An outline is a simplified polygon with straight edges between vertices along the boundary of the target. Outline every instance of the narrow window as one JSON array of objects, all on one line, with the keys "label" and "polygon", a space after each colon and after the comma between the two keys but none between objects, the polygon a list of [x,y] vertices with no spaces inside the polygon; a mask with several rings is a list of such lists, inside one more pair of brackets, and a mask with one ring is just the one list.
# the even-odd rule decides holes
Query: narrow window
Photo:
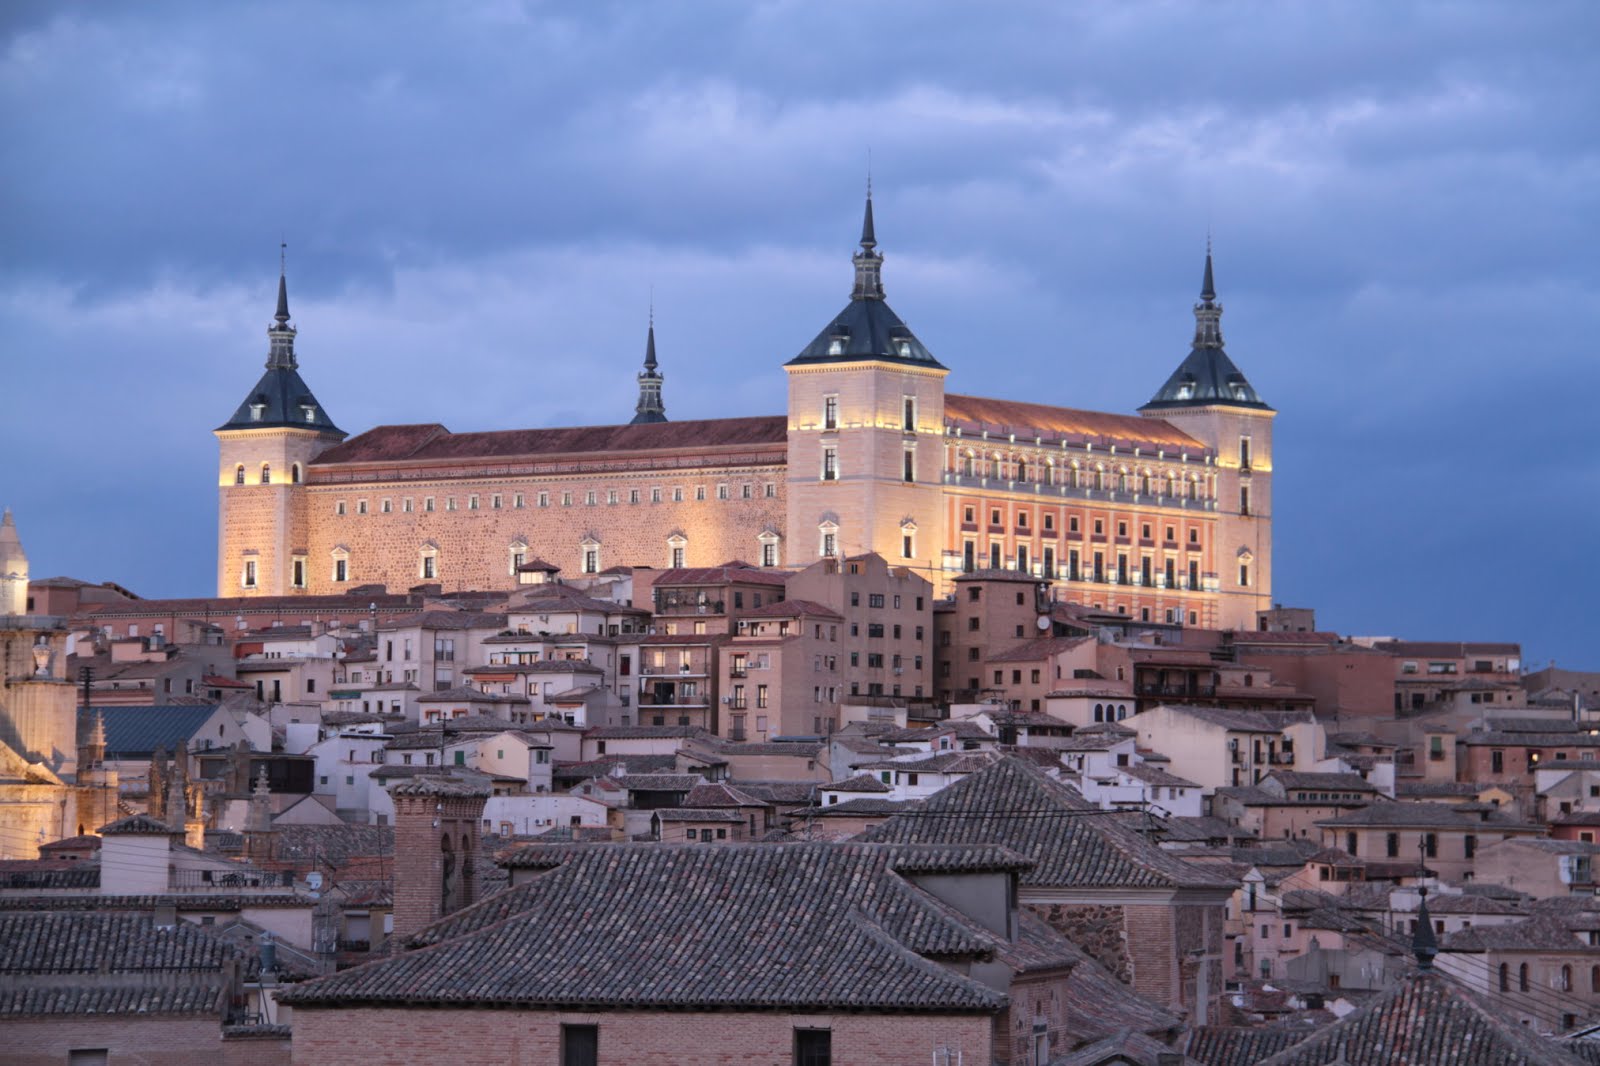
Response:
[{"label": "narrow window", "polygon": [[837,447],[830,446],[823,449],[821,479],[825,481],[838,480]]},{"label": "narrow window", "polygon": [[263,463],[261,467],[260,484],[266,485],[271,483],[271,471],[270,464]]},{"label": "narrow window", "polygon": [[838,398],[835,394],[824,397],[823,422],[823,429],[828,430],[838,429]]},{"label": "narrow window", "polygon": [[243,464],[238,464],[235,473],[235,485],[244,485],[246,482],[245,468]]},{"label": "narrow window", "polygon": [[903,431],[914,432],[916,428],[916,401],[914,397],[906,396],[903,401]]},{"label": "narrow window", "polygon": [[560,1044],[561,1066],[598,1066],[598,1026],[592,1025],[562,1024],[561,1029],[561,1039]]}]

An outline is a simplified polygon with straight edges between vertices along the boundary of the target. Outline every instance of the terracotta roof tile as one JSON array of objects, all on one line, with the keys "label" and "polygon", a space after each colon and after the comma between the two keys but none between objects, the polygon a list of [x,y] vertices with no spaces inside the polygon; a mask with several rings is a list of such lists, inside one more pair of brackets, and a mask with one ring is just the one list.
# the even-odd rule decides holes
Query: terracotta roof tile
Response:
[{"label": "terracotta roof tile", "polygon": [[378,426],[321,453],[312,463],[313,468],[355,463],[459,461],[478,459],[681,449],[703,450],[721,447],[784,446],[787,440],[787,416],[757,416],[751,417],[659,423],[455,433],[438,424]]},{"label": "terracotta roof tile", "polygon": [[948,393],[945,397],[945,420],[947,425],[996,432],[1030,439],[1037,436],[1050,441],[1069,440],[1120,441],[1146,443],[1199,456],[1207,452],[1205,445],[1165,421],[1137,416],[1080,410],[1019,401],[1012,401]]}]

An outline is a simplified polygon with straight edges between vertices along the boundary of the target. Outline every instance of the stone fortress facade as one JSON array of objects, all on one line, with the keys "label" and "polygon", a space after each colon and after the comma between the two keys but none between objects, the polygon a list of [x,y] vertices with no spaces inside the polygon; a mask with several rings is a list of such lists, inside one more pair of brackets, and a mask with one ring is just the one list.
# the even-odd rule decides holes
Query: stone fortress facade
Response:
[{"label": "stone fortress facade", "polygon": [[788,411],[781,415],[675,422],[667,420],[651,324],[636,416],[620,425],[455,433],[438,424],[379,426],[351,438],[335,426],[300,375],[282,275],[265,374],[216,435],[220,443],[218,596],[328,594],[377,583],[396,589],[437,582],[447,590],[513,587],[520,568],[550,562],[571,576],[619,566],[699,567],[740,559],[764,567],[803,566],[820,556],[874,552],[925,574],[943,594],[963,571],[1019,569],[1052,586],[1055,597],[1145,620],[1215,628],[1248,627],[1271,602],[1272,426],[1274,414],[1224,352],[1209,249],[1191,352],[1137,414],[1103,413],[947,392],[944,367],[886,303],[869,196],[849,304],[787,365]]}]

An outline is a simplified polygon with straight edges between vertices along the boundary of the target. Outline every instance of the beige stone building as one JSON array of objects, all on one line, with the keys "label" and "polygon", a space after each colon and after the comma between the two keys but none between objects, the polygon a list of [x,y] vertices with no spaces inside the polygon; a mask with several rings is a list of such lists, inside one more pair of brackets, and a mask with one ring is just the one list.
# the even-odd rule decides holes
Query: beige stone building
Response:
[{"label": "beige stone building", "polygon": [[869,199],[849,304],[787,365],[788,410],[776,415],[669,423],[651,327],[637,416],[626,425],[455,434],[439,424],[379,426],[346,440],[299,374],[283,278],[265,375],[219,430],[219,595],[318,595],[370,584],[399,589],[434,581],[448,590],[511,588],[534,555],[572,573],[595,574],[613,566],[699,568],[741,559],[776,568],[871,552],[922,575],[943,596],[962,572],[1006,568],[1053,586],[1056,598],[1147,622],[1248,629],[1271,603],[1272,411],[1224,353],[1209,253],[1191,352],[1138,414],[1112,414],[948,392],[949,373],[886,303]]}]

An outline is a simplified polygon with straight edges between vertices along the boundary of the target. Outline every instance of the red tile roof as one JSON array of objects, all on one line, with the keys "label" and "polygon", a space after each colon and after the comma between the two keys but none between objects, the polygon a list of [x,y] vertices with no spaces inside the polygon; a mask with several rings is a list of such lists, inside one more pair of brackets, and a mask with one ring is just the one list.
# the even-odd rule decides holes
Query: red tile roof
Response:
[{"label": "red tile roof", "polygon": [[986,428],[992,433],[1015,434],[1019,437],[1059,440],[1063,438],[1147,443],[1175,450],[1202,454],[1207,450],[1205,445],[1165,421],[1137,416],[1086,411],[1034,403],[952,394],[945,394],[945,420],[947,424],[979,430]]},{"label": "red tile roof", "polygon": [[463,433],[452,433],[440,424],[378,426],[329,449],[313,460],[313,466],[361,463],[442,461],[605,452],[627,452],[748,446],[784,446],[787,439],[787,416],[760,416],[727,419]]}]

